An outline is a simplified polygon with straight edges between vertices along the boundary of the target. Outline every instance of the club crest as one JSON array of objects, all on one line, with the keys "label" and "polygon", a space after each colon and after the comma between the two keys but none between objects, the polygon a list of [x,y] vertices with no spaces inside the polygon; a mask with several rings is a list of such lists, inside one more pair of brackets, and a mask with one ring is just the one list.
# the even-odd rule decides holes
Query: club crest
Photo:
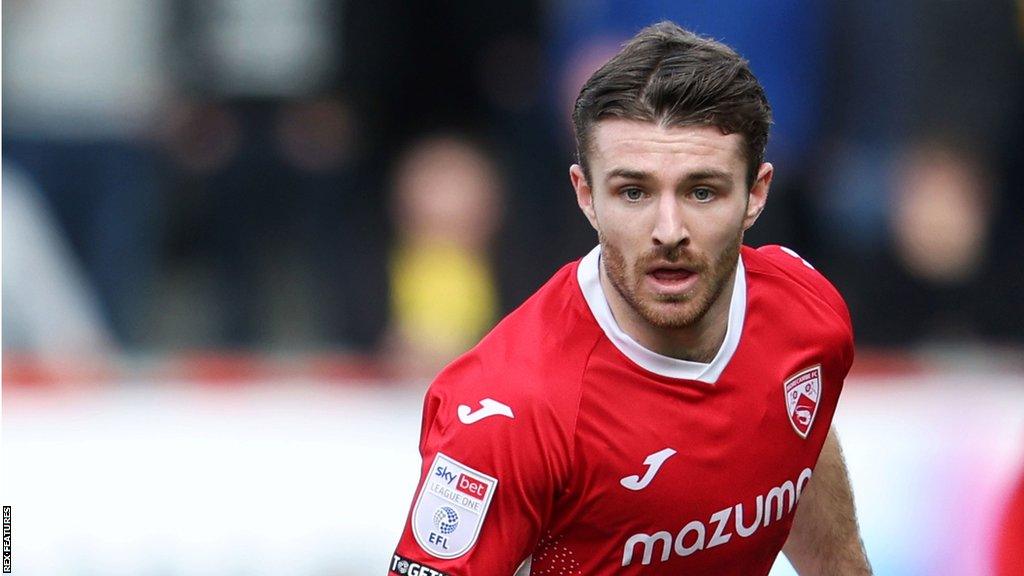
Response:
[{"label": "club crest", "polygon": [[811,428],[820,403],[822,383],[821,365],[816,365],[799,372],[786,379],[783,385],[789,419],[793,428],[802,438],[806,438]]}]

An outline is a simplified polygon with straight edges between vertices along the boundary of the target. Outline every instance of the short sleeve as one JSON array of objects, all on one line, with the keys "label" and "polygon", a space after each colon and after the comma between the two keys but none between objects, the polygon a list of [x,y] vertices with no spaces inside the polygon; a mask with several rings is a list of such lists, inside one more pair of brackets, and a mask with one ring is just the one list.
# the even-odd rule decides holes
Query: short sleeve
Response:
[{"label": "short sleeve", "polygon": [[408,575],[413,565],[419,565],[421,575],[446,574],[464,576],[511,576],[533,550],[549,518],[560,482],[558,470],[567,468],[560,453],[556,419],[542,398],[533,398],[516,385],[514,374],[486,374],[479,359],[470,354],[446,369],[431,386],[425,398],[420,444],[422,458],[420,479],[400,541],[392,559],[389,574]]}]

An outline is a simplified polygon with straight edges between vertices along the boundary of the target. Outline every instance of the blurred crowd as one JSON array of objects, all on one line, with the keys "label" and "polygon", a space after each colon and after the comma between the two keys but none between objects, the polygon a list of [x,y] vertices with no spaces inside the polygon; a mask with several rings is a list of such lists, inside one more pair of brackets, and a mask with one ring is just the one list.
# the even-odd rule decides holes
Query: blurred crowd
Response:
[{"label": "blurred crowd", "polygon": [[597,240],[576,207],[567,176],[575,152],[568,115],[580,84],[641,26],[666,18],[731,45],[747,58],[769,94],[775,119],[767,156],[777,169],[768,210],[746,239],[748,244],[779,243],[797,250],[839,286],[851,308],[860,345],[1024,344],[1024,198],[1024,3],[1019,0],[772,1],[562,0],[515,2],[447,2],[288,0],[101,0],[20,0],[3,5],[3,347],[53,354],[119,349],[142,351],[208,348],[384,352],[403,372],[429,372],[469,346],[563,264],[585,253]]}]

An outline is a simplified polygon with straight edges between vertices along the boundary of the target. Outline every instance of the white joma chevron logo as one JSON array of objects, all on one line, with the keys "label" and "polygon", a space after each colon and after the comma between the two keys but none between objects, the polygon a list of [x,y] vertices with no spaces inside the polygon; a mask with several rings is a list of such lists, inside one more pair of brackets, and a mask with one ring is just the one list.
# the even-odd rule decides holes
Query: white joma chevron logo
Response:
[{"label": "white joma chevron logo", "polygon": [[638,491],[643,489],[648,486],[664,462],[677,452],[671,448],[666,448],[648,456],[644,461],[644,465],[649,467],[642,478],[638,475],[633,475],[625,477],[620,480],[621,485],[629,490]]},{"label": "white joma chevron logo", "polygon": [[481,408],[473,412],[471,407],[464,404],[460,404],[457,409],[458,416],[461,422],[465,424],[472,424],[491,416],[497,416],[499,415],[514,419],[514,415],[512,409],[507,405],[490,398],[485,398],[479,402]]}]

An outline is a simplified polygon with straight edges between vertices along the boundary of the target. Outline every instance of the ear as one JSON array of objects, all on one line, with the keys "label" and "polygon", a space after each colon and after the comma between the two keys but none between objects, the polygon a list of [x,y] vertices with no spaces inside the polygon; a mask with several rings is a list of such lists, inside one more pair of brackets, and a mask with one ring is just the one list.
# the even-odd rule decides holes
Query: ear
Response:
[{"label": "ear", "polygon": [[573,164],[570,168],[569,176],[575,192],[578,205],[591,224],[594,229],[598,230],[596,213],[594,208],[593,199],[593,192],[586,178],[582,168],[579,164]]},{"label": "ear", "polygon": [[770,185],[773,177],[773,168],[772,164],[766,162],[761,164],[758,171],[757,177],[748,195],[748,199],[746,211],[743,222],[743,229],[747,230],[753,225],[764,209],[768,197]]}]

